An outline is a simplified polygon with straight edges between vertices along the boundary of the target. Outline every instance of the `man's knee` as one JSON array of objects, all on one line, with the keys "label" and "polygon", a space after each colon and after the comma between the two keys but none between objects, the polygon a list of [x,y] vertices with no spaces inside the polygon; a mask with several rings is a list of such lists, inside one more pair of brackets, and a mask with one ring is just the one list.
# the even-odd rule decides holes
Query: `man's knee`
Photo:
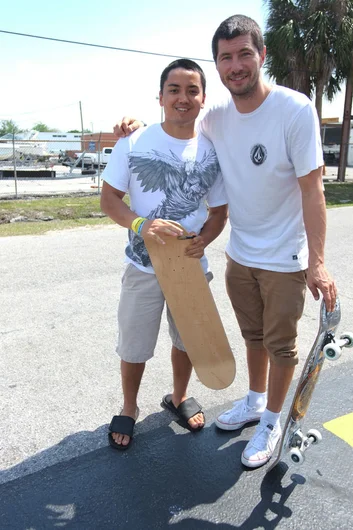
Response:
[{"label": "man's knee", "polygon": [[271,363],[281,366],[296,366],[298,363],[298,354],[297,350],[296,341],[291,341],[287,344],[278,342],[275,343],[268,340],[264,339],[264,346],[268,353]]}]

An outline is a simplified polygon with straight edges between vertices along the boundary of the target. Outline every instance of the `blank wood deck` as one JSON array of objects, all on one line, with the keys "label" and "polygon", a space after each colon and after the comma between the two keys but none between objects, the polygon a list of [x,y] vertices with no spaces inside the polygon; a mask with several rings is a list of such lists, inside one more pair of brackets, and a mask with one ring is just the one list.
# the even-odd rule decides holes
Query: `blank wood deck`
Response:
[{"label": "blank wood deck", "polygon": [[146,238],[145,243],[162,290],[188,355],[201,382],[206,386],[213,389],[224,389],[233,382],[235,375],[235,361],[213,297],[199,259],[185,257],[185,248],[190,244],[190,240],[180,240],[175,237],[162,235],[166,243],[162,245]]}]

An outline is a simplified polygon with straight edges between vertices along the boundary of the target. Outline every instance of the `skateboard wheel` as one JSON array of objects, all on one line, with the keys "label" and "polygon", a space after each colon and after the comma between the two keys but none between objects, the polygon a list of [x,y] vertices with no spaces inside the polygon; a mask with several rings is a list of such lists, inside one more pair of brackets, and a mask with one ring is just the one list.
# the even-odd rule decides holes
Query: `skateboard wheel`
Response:
[{"label": "skateboard wheel", "polygon": [[329,343],[323,348],[323,352],[325,356],[328,360],[336,360],[340,357],[342,352],[340,347],[337,344],[333,343]]},{"label": "skateboard wheel", "polygon": [[307,434],[308,439],[309,438],[312,438],[312,444],[314,445],[318,444],[322,441],[322,437],[321,432],[315,429],[310,429]]},{"label": "skateboard wheel", "polygon": [[341,334],[340,339],[348,341],[348,343],[344,346],[351,349],[353,346],[353,334],[349,332],[344,332],[346,333]]},{"label": "skateboard wheel", "polygon": [[305,458],[299,448],[292,448],[290,452],[290,458],[293,464],[299,465],[302,464],[305,460]]}]

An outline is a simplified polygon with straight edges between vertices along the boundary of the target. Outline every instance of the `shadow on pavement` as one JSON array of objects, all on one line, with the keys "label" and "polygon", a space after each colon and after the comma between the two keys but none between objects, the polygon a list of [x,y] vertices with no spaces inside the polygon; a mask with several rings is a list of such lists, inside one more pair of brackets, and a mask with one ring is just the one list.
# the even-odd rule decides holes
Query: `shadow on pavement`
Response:
[{"label": "shadow on pavement", "polygon": [[[291,475],[291,485],[282,488],[281,481],[287,470],[287,466],[280,472],[271,472],[271,478],[265,475],[261,488],[261,500],[242,524],[236,526],[231,524],[219,523],[213,523],[208,521],[191,519],[185,519],[180,523],[173,525],[173,528],[184,530],[197,530],[230,529],[253,530],[261,528],[265,530],[273,530],[277,527],[283,518],[290,518],[292,515],[292,510],[284,505],[297,485],[305,483],[305,479],[299,475]],[[279,500],[275,502],[274,497],[276,493],[279,497]],[[268,517],[272,515],[271,519]]]},{"label": "shadow on pavement", "polygon": [[[273,529],[283,517],[291,517],[291,511],[285,503],[298,481],[293,480],[290,486],[283,488],[281,484],[282,473],[268,475],[260,482],[264,472],[250,473],[255,480],[247,481],[251,489],[255,489],[256,500],[261,483],[261,501],[257,505],[243,488],[238,493],[236,486],[244,470],[240,462],[240,455],[246,443],[242,438],[242,433],[226,433],[217,431],[213,425],[207,425],[203,431],[193,434],[176,426],[176,433],[169,425],[138,434],[139,430],[144,431],[149,423],[154,424],[153,414],[137,424],[134,445],[126,452],[115,451],[108,446],[56,464],[36,472],[10,481],[0,486],[0,527],[8,529],[52,529],[61,528],[84,529],[108,529],[154,530],[172,527],[177,529],[204,530],[215,528]],[[92,437],[92,433],[82,432],[67,437],[58,444],[15,467],[22,467],[22,472],[32,467],[31,459],[40,459],[42,463],[51,461],[53,455],[57,458],[62,449],[82,444],[87,448],[87,438]],[[247,502],[246,520],[239,526],[232,526],[232,509],[236,515],[239,505],[243,509]],[[95,433],[106,438],[107,426],[101,426]],[[267,520],[266,515],[269,510],[276,516],[272,521]],[[278,501],[272,500],[275,494],[280,497]],[[229,509],[224,513],[223,502]]]}]

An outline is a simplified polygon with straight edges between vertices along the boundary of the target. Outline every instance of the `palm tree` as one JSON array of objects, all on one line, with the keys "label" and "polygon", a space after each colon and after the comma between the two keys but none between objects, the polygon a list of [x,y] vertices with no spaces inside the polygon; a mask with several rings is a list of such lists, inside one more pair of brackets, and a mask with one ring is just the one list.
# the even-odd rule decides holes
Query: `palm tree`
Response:
[{"label": "palm tree", "polygon": [[288,0],[267,0],[268,13],[267,28],[264,36],[267,49],[267,55],[266,66],[267,72],[277,83],[299,91],[304,93],[310,98],[312,91],[312,80],[305,61],[305,49],[303,37],[303,20],[305,16],[303,8],[299,3]]},{"label": "palm tree", "polygon": [[267,28],[265,34],[265,40],[267,48],[267,61],[266,66],[268,74],[278,83],[300,91],[312,98],[315,92],[315,102],[320,122],[322,115],[322,99],[325,94],[330,101],[340,89],[340,85],[347,76],[350,66],[353,43],[353,0],[265,0],[268,10]]}]

